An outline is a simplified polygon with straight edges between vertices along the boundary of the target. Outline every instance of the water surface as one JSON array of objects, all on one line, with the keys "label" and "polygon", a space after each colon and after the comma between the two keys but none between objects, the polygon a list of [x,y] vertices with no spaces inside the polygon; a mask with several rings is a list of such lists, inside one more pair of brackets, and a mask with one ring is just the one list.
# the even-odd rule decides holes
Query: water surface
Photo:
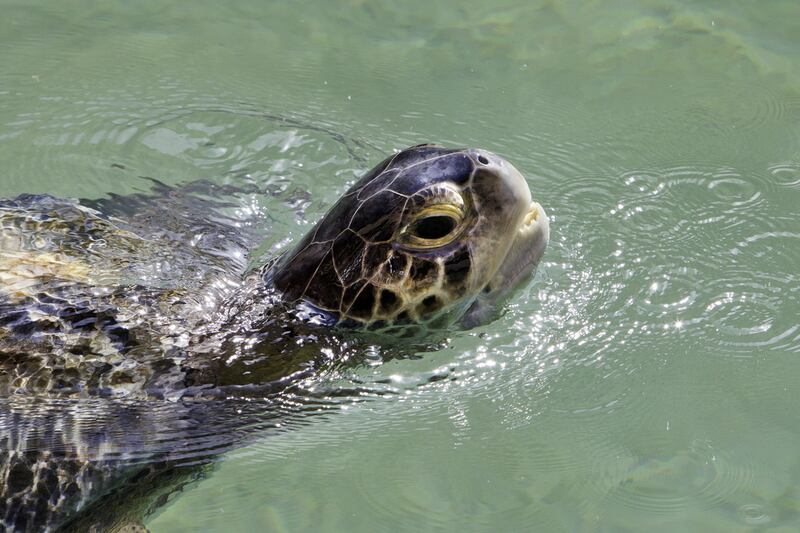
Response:
[{"label": "water surface", "polygon": [[67,2],[3,2],[0,23],[0,196],[36,191],[88,199],[147,190],[146,175],[172,185],[205,178],[219,184],[253,183],[270,194],[242,195],[240,208],[265,220],[262,252],[277,251],[296,241],[355,177],[393,150],[426,141],[492,149],[516,164],[551,217],[552,241],[539,272],[496,322],[469,332],[454,332],[444,347],[419,359],[393,360],[352,369],[353,379],[387,383],[387,397],[342,404],[323,417],[228,453],[210,477],[189,490],[147,523],[154,532],[203,531],[793,531],[800,527],[800,320],[800,15],[796,2],[745,3],[680,1],[397,2],[324,1],[283,4],[196,2],[191,6],[161,2]]}]

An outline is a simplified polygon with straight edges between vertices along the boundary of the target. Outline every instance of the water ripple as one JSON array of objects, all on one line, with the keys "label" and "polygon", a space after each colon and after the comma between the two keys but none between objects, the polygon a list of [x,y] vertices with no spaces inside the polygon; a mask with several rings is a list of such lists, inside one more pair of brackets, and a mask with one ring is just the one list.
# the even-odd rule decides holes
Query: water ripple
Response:
[{"label": "water ripple", "polygon": [[707,509],[723,503],[738,491],[753,482],[754,466],[740,457],[732,457],[724,450],[717,450],[710,441],[694,440],[688,448],[675,451],[662,457],[631,458],[621,477],[612,476],[613,484],[601,484],[595,488],[608,504],[620,504],[624,506],[653,513],[679,513],[694,508]]},{"label": "water ripple", "polygon": [[770,174],[776,181],[779,186],[800,190],[800,164],[790,163],[785,163],[783,164],[773,165],[768,170]]},{"label": "water ripple", "polygon": [[[93,196],[106,191],[129,193],[137,190],[130,185],[136,175],[145,175],[176,183],[204,178],[218,180],[222,177],[246,173],[258,180],[282,174],[288,183],[302,184],[317,178],[320,172],[341,173],[348,163],[358,165],[354,173],[373,152],[367,144],[344,136],[336,125],[298,114],[290,116],[270,113],[251,104],[193,94],[185,89],[171,88],[169,80],[161,80],[162,88],[169,96],[147,95],[117,90],[87,98],[60,96],[41,96],[38,110],[18,112],[14,118],[0,125],[0,138],[11,140],[27,139],[35,149],[16,154],[7,170],[8,183],[4,183],[5,195],[32,191],[43,176],[80,174],[83,179],[62,195]],[[316,157],[321,152],[331,154],[329,158]],[[48,182],[47,192],[55,193]]]}]

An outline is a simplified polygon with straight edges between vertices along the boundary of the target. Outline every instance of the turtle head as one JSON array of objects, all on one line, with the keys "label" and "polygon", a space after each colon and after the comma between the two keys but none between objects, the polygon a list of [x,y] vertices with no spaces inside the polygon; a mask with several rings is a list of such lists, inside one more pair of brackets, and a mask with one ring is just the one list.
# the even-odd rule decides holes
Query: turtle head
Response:
[{"label": "turtle head", "polygon": [[475,149],[454,150],[431,145],[419,145],[400,152],[383,161],[354,184],[291,252],[281,258],[266,276],[288,301],[305,304],[338,322],[375,325],[409,322],[425,322],[446,314],[454,319],[469,317],[468,325],[472,325],[488,305],[494,305],[531,274],[545,248],[549,234],[547,218],[541,207],[532,201],[530,191],[522,175],[507,161],[489,152]]}]

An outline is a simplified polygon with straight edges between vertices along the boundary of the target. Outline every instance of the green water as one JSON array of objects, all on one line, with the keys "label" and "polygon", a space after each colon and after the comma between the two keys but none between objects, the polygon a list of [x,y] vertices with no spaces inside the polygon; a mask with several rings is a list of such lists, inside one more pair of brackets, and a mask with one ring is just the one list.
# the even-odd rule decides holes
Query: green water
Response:
[{"label": "green water", "polygon": [[[388,378],[396,395],[343,408],[278,436],[267,436],[227,455],[211,477],[192,487],[147,523],[153,531],[796,531],[800,526],[800,88],[800,7],[795,0],[763,2],[638,1],[390,2],[191,2],[2,2],[0,24],[0,197],[31,191],[86,198],[144,190],[143,175],[176,184],[202,178],[224,183],[246,178],[279,187],[280,195],[242,199],[273,219],[263,250],[296,240],[354,178],[392,150],[425,141],[488,148],[506,157],[526,175],[535,197],[550,213],[552,240],[536,278],[494,323],[478,330],[453,333],[446,347],[422,357],[352,370],[364,378]],[[425,384],[432,374],[448,378]]]}]

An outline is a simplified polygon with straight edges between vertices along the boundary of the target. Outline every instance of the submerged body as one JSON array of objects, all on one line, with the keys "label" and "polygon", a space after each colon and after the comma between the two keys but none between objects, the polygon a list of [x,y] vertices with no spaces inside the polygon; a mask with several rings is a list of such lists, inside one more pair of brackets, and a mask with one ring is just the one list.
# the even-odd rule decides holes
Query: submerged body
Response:
[{"label": "submerged body", "polygon": [[[180,462],[202,463],[237,442],[239,428],[270,419],[265,410],[286,416],[285,395],[305,396],[294,387],[331,361],[330,353],[359,355],[354,343],[331,333],[331,326],[407,333],[416,326],[440,327],[459,322],[469,328],[486,319],[512,290],[530,276],[546,245],[549,230],[543,209],[533,201],[523,177],[505,160],[482,150],[451,150],[422,144],[389,157],[350,188],[293,250],[262,268],[245,273],[246,246],[234,231],[194,225],[172,230],[191,252],[161,242],[159,228],[150,226],[162,219],[126,221],[74,202],[31,196],[0,202],[0,425],[8,436],[0,438],[0,523],[13,531],[63,527],[113,529],[148,513],[159,494],[154,485],[178,487],[186,477],[173,475]],[[158,267],[163,258],[183,253],[199,254],[209,265],[176,285]],[[267,402],[251,413],[238,399],[257,397]],[[223,435],[208,446],[208,435]],[[117,510],[102,517],[105,507]]]}]

